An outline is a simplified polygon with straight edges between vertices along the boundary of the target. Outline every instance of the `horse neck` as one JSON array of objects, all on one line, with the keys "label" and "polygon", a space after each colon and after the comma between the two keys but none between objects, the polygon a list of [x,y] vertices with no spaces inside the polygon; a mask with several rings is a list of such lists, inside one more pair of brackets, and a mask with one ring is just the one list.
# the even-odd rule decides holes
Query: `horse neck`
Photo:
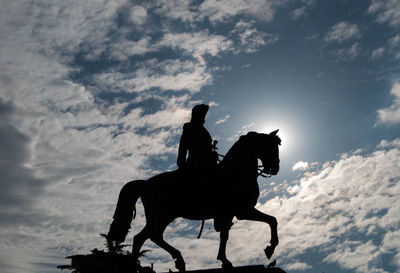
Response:
[{"label": "horse neck", "polygon": [[228,152],[225,157],[221,163],[221,166],[230,170],[235,170],[246,171],[257,172],[258,162],[257,158],[251,151],[248,144],[244,141],[239,141],[234,144]]}]

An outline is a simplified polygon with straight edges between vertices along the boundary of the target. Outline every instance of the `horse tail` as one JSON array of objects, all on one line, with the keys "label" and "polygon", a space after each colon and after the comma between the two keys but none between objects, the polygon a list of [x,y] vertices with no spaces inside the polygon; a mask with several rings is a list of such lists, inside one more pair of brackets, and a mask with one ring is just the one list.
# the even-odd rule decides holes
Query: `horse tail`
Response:
[{"label": "horse tail", "polygon": [[142,194],[143,186],[146,181],[144,180],[137,180],[126,183],[121,190],[119,196],[117,204],[113,218],[113,221],[110,226],[110,229],[107,236],[109,241],[115,241],[118,243],[122,243],[125,239],[126,236],[131,226],[132,219],[136,217],[136,203],[138,199]]}]

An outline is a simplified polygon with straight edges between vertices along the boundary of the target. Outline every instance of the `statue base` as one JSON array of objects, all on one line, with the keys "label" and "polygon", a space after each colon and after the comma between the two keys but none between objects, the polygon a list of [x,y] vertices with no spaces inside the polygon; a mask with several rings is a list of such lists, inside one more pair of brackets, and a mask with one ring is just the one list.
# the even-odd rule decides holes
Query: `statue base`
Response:
[{"label": "statue base", "polygon": [[263,265],[254,265],[250,266],[241,266],[230,268],[221,268],[209,269],[191,270],[185,271],[188,273],[286,273],[285,271],[278,267],[272,266],[267,267]]},{"label": "statue base", "polygon": [[[132,255],[108,252],[101,250],[94,249],[91,254],[83,255],[75,255],[67,257],[67,259],[71,259],[71,265],[61,265],[56,267],[62,270],[66,269],[71,270],[75,273],[150,273],[157,273],[150,267],[142,267],[139,262],[132,257]],[[275,261],[267,267],[263,265],[243,266],[228,268],[203,269],[197,270],[188,270],[187,273],[286,273],[285,271],[273,265]],[[169,271],[168,273],[176,272],[178,271]]]}]

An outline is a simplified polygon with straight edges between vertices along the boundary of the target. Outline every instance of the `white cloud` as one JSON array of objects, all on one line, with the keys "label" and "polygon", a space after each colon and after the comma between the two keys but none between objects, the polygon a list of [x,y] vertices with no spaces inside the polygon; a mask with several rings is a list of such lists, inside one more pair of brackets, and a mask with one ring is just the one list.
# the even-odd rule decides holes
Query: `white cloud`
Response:
[{"label": "white cloud", "polygon": [[347,56],[351,59],[352,59],[359,55],[360,50],[359,47],[359,43],[354,43],[347,51]]},{"label": "white cloud", "polygon": [[253,122],[248,123],[250,124],[246,124],[241,127],[242,128],[238,130],[236,134],[226,139],[229,141],[233,141],[237,140],[237,138],[248,133],[248,129],[254,126],[256,124]]},{"label": "white cloud", "polygon": [[[392,250],[396,250],[400,249],[400,231],[398,230],[394,230],[396,231],[391,231],[385,234],[383,241],[383,245],[388,251]],[[398,264],[399,265],[400,267],[400,264]]]},{"label": "white cloud", "polygon": [[391,262],[394,264],[399,268],[400,266],[400,257],[399,253],[400,247],[400,233],[399,229],[394,231],[388,232],[384,237],[383,241],[382,246],[383,247],[385,252],[390,253],[397,253],[395,256],[394,260]]},{"label": "white cloud", "polygon": [[351,153],[354,155],[361,154],[364,150],[361,148],[357,148],[356,150]]},{"label": "white cloud", "polygon": [[189,61],[172,60],[160,61],[152,59],[140,64],[140,68],[132,73],[125,73],[117,71],[116,72],[112,71],[99,74],[93,77],[97,84],[103,88],[112,91],[119,92],[123,90],[130,93],[146,91],[155,88],[165,91],[165,90],[182,91],[186,90],[194,93],[199,91],[204,86],[211,83],[212,79],[211,75],[207,70],[206,66],[200,63]]},{"label": "white cloud", "polygon": [[370,5],[368,9],[368,13],[377,15],[376,21],[380,23],[388,23],[392,26],[395,27],[399,25],[400,25],[400,2],[396,0],[391,0],[387,1],[383,0],[372,0]]},{"label": "white cloud", "polygon": [[183,50],[185,55],[190,55],[199,62],[204,65],[206,64],[205,57],[210,56],[214,57],[225,52],[233,51],[233,44],[231,40],[225,36],[209,34],[207,30],[203,30],[198,32],[194,32],[174,33],[170,32],[164,33],[160,40],[152,41],[150,36],[142,36],[139,40],[133,41],[123,37],[106,47],[108,48],[98,49],[98,54],[91,53],[87,54],[89,58],[93,55],[97,57],[105,51],[110,58],[115,60],[124,61],[135,55],[142,55],[146,53],[160,51],[167,47],[177,51]]},{"label": "white cloud", "polygon": [[377,268],[371,268],[370,264],[377,260],[377,259],[381,253],[379,251],[379,246],[373,244],[372,241],[364,242],[357,241],[353,242],[351,241],[344,244],[337,245],[339,251],[329,254],[323,261],[331,263],[335,262],[341,265],[341,267],[348,269],[352,269],[358,272],[386,272]]},{"label": "white cloud", "polygon": [[400,138],[398,138],[392,141],[383,140],[379,143],[377,147],[380,148],[385,148],[396,147],[400,147]]},{"label": "white cloud", "polygon": [[306,263],[302,262],[296,262],[292,263],[287,265],[286,264],[284,269],[287,270],[294,270],[303,271],[312,269],[312,266],[311,266]]},{"label": "white cloud", "polygon": [[147,17],[147,11],[144,7],[140,6],[134,6],[132,7],[131,8],[130,19],[135,23],[139,25],[143,25],[146,21]]},{"label": "white cloud", "polygon": [[194,11],[191,7],[192,2],[184,0],[162,0],[157,2],[157,6],[155,10],[156,13],[167,17],[167,18],[184,21],[185,22],[193,22],[199,20],[199,15],[198,11]]},{"label": "white cloud", "polygon": [[201,56],[207,54],[215,56],[224,51],[228,51],[232,49],[232,42],[227,38],[221,35],[210,35],[207,30],[195,33],[166,33],[158,44],[160,46],[166,46],[174,48],[178,48],[182,49],[191,54]]},{"label": "white cloud", "polygon": [[226,116],[222,118],[217,120],[215,123],[216,125],[224,123],[230,118],[230,115],[226,115]]},{"label": "white cloud", "polygon": [[208,103],[209,107],[216,107],[220,104],[219,103],[212,101],[211,101]]},{"label": "white cloud", "polygon": [[[185,22],[189,22],[191,26],[195,26],[195,23],[209,20],[212,24],[216,24],[231,21],[235,16],[242,15],[253,18],[255,17],[259,20],[269,22],[273,20],[276,8],[289,2],[290,1],[260,0],[222,0],[224,1],[209,0],[203,1],[200,5],[188,1],[180,0],[175,0],[171,1],[165,0],[160,0],[154,5],[156,13],[169,19],[178,20]],[[301,1],[306,4],[312,1]]]},{"label": "white cloud", "polygon": [[372,59],[376,59],[380,57],[384,54],[385,50],[385,48],[383,47],[379,47],[381,48],[377,48],[372,51],[371,56]]},{"label": "white cloud", "polygon": [[296,20],[300,18],[305,16],[307,13],[307,7],[303,6],[301,7],[300,7],[296,9],[291,12],[291,19]]},{"label": "white cloud", "polygon": [[[211,35],[206,31],[201,31],[197,33],[165,33],[160,40],[153,41],[146,31],[142,37],[131,40],[128,29],[116,27],[116,19],[118,9],[129,9],[128,18],[138,25],[145,24],[149,15],[144,7],[127,5],[125,1],[117,1],[93,4],[73,2],[66,7],[64,2],[52,1],[43,13],[40,5],[32,6],[32,13],[27,16],[24,8],[14,8],[6,5],[3,9],[9,16],[2,16],[3,26],[1,44],[3,61],[20,66],[32,59],[47,58],[54,58],[54,60],[45,60],[47,62],[52,61],[54,66],[60,60],[64,64],[70,63],[73,59],[74,54],[79,53],[83,58],[93,61],[106,56],[111,59],[127,63],[132,56],[158,51],[165,47],[170,47],[178,51],[182,49],[188,54],[193,56],[200,64],[188,67],[187,63],[180,61],[183,65],[182,69],[188,68],[188,70],[175,75],[161,76],[147,68],[137,71],[139,78],[135,82],[139,91],[146,87],[153,88],[160,84],[161,89],[169,88],[188,89],[193,92],[197,92],[202,86],[211,83],[211,74],[207,72],[206,62],[203,55],[216,56],[222,52],[232,50],[232,42],[227,38],[221,35]],[[57,64],[64,69],[63,77],[69,74],[73,68]],[[148,83],[146,76],[154,77],[154,82]],[[30,52],[30,56],[25,56],[20,52]],[[13,24],[7,22],[8,18],[12,18]],[[95,83],[95,88],[103,88]],[[108,35],[112,32],[112,40]],[[160,29],[161,33],[168,30]],[[128,93],[132,87],[128,86]],[[42,71],[47,68],[43,66]]]},{"label": "white cloud", "polygon": [[206,0],[200,5],[199,10],[202,16],[208,17],[208,18],[212,23],[216,23],[226,21],[237,15],[242,14],[254,16],[261,20],[268,21],[272,21],[275,13],[274,6],[274,2],[266,0],[224,0],[220,1],[214,0]]},{"label": "white cloud", "polygon": [[114,28],[114,16],[116,12],[125,2],[121,0],[115,1],[101,1],[91,2],[70,1],[67,3],[64,1],[41,1],[41,5],[36,5],[32,3],[27,3],[23,4],[19,1],[15,1],[2,5],[2,13],[1,20],[2,30],[1,49],[6,43],[8,48],[12,45],[17,46],[14,50],[18,50],[21,46],[33,53],[40,53],[49,57],[54,56],[61,59],[70,60],[71,56],[79,50],[82,45],[87,44],[104,44],[107,40],[107,30]]},{"label": "white cloud", "polygon": [[301,18],[307,16],[309,12],[315,4],[315,0],[302,0],[301,2],[303,5],[293,10],[290,14],[290,16],[292,20],[296,20]]},{"label": "white cloud", "polygon": [[381,109],[377,111],[378,115],[378,122],[382,123],[383,124],[396,124],[400,122],[400,83],[395,82],[393,85],[390,93],[394,96],[394,99],[392,103],[389,107]]},{"label": "white cloud", "polygon": [[[124,61],[131,57],[135,55],[142,55],[146,53],[151,52],[157,51],[156,45],[150,43],[151,37],[145,37],[137,41],[131,41],[124,38],[116,43],[112,43],[107,51],[108,51],[108,57],[113,60]],[[89,53],[87,57],[89,59],[97,59],[99,56],[92,57]]]},{"label": "white cloud", "polygon": [[378,58],[384,55],[385,53],[392,56],[396,59],[398,59],[399,54],[400,38],[400,34],[399,36],[398,34],[394,36],[388,39],[388,40],[384,46],[374,49],[371,55],[371,58],[374,59]]},{"label": "white cloud", "polygon": [[[387,241],[382,238],[398,227],[400,220],[397,216],[399,206],[400,188],[398,170],[400,162],[400,152],[398,148],[379,150],[365,156],[351,155],[334,162],[326,163],[320,171],[311,176],[304,177],[299,184],[299,188],[294,196],[290,197],[275,198],[259,206],[259,209],[277,217],[279,224],[280,244],[278,248],[282,259],[289,264],[291,260],[311,249],[318,249],[327,262],[336,262],[344,268],[358,272],[379,272],[380,266],[378,262],[382,256],[388,254],[380,248],[380,244]],[[382,236],[374,236],[378,241],[374,243],[364,236],[369,233],[382,234]],[[396,248],[391,252],[393,260],[398,250],[398,245],[387,245],[391,249]],[[351,235],[364,239],[357,241],[348,240]],[[257,230],[251,227],[247,241]],[[247,242],[252,245],[253,240]]]},{"label": "white cloud", "polygon": [[361,37],[361,33],[358,28],[356,24],[352,24],[342,21],[338,23],[331,27],[330,31],[327,32],[324,39],[327,42],[338,42],[340,43],[346,40],[357,38]]},{"label": "white cloud", "polygon": [[352,60],[360,54],[360,47],[358,41],[351,46],[352,47],[346,48],[345,48],[334,51],[334,56],[335,54],[337,58],[342,61],[347,61]]},{"label": "white cloud", "polygon": [[277,34],[269,34],[258,30],[254,27],[252,22],[246,22],[242,20],[238,21],[234,28],[230,33],[238,36],[240,40],[240,45],[245,48],[245,52],[250,53],[256,52],[262,46],[274,43],[280,38]]},{"label": "white cloud", "polygon": [[292,168],[293,171],[302,170],[308,170],[309,168],[309,164],[308,162],[300,161],[296,163]]},{"label": "white cloud", "polygon": [[397,35],[393,37],[388,40],[388,46],[390,50],[393,50],[400,45],[400,36],[398,33]]},{"label": "white cloud", "polygon": [[253,127],[255,124],[255,122],[251,122],[248,124],[246,124],[242,126],[242,129],[247,129]]}]

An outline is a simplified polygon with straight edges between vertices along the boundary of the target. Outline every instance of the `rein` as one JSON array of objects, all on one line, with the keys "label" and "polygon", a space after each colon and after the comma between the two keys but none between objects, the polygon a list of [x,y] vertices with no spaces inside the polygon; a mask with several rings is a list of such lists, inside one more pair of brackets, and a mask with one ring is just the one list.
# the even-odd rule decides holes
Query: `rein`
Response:
[{"label": "rein", "polygon": [[[258,168],[258,176],[264,177],[265,178],[269,178],[273,176],[270,174],[265,174],[261,168],[264,166],[259,165]],[[218,156],[222,158],[225,158],[225,155],[224,155],[217,153]],[[221,161],[218,157],[218,162],[222,162]]]}]

